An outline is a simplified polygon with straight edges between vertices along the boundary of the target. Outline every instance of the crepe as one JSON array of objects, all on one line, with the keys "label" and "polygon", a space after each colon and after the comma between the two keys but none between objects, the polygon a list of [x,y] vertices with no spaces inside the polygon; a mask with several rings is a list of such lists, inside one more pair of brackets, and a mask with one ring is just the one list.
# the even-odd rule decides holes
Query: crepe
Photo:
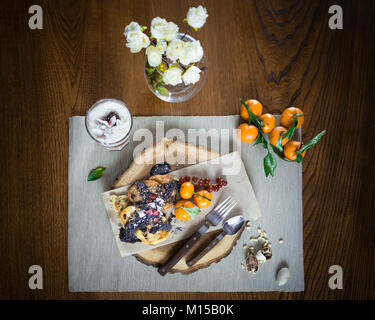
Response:
[{"label": "crepe", "polygon": [[190,143],[186,143],[178,140],[174,140],[166,138],[163,138],[160,142],[146,149],[139,153],[126,171],[118,177],[113,185],[113,189],[132,184],[133,183],[138,180],[142,180],[149,177],[150,169],[156,164],[166,162],[170,164],[172,170],[174,170],[219,157],[221,155],[213,150],[209,150],[203,147],[194,145]]}]

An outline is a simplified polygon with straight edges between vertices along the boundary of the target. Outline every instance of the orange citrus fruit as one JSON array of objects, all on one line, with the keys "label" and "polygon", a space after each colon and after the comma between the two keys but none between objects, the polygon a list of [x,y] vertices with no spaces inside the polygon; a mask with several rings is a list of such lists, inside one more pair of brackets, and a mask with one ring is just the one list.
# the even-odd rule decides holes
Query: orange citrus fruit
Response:
[{"label": "orange citrus fruit", "polygon": [[[284,147],[284,156],[290,160],[294,161],[297,159],[297,155],[296,151],[300,149],[302,146],[302,142],[298,141],[289,141]],[[301,154],[302,158],[304,158],[305,157],[306,151],[305,151]]]},{"label": "orange citrus fruit", "polygon": [[196,206],[197,206],[200,208],[205,208],[209,206],[211,204],[212,200],[212,195],[209,191],[205,190],[200,190],[202,191],[198,191],[193,197],[193,200]]},{"label": "orange citrus fruit", "polygon": [[[252,99],[245,101],[251,112],[257,117],[259,117],[262,113],[263,107],[262,105],[259,101]],[[246,108],[242,103],[240,113],[241,117],[246,121],[249,121],[249,116],[248,112]]]},{"label": "orange citrus fruit", "polygon": [[194,207],[194,205],[191,201],[185,200],[180,200],[175,204],[175,208],[174,213],[177,219],[182,220],[188,220],[190,219],[190,215],[183,209],[185,208],[189,208]]},{"label": "orange citrus fruit", "polygon": [[262,129],[264,133],[268,133],[272,131],[274,129],[276,122],[276,120],[274,116],[268,113],[267,113],[260,116],[260,121],[261,119],[265,127],[262,127]]},{"label": "orange citrus fruit", "polygon": [[249,143],[255,141],[258,135],[258,128],[253,125],[251,125],[247,123],[243,123],[237,128],[239,129],[238,134],[237,133],[239,139],[243,142]]},{"label": "orange citrus fruit", "polygon": [[[281,134],[285,134],[287,131],[287,129],[285,127],[279,126],[275,128],[270,132],[269,137],[270,143],[274,146],[276,146],[277,142],[279,139]],[[289,140],[286,136],[282,141],[282,146],[284,146]]]},{"label": "orange citrus fruit", "polygon": [[[295,117],[294,116],[298,114],[303,114],[303,112],[301,109],[294,107],[289,107],[284,110],[281,115],[280,120],[281,125],[287,128],[290,128],[294,122],[295,121]],[[298,116],[298,123],[296,127],[297,128],[301,126],[303,124],[304,120],[304,116]]]},{"label": "orange citrus fruit", "polygon": [[181,185],[180,190],[180,197],[184,199],[189,199],[193,196],[194,190],[194,185],[190,182],[185,182]]}]

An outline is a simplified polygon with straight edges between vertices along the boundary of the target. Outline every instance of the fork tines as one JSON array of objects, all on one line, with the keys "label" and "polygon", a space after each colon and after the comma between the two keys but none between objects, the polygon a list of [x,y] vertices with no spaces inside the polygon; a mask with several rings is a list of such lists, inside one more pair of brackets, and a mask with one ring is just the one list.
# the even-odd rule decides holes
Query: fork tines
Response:
[{"label": "fork tines", "polygon": [[213,209],[217,212],[217,216],[221,218],[224,217],[236,206],[237,202],[229,196],[228,198],[227,198]]}]

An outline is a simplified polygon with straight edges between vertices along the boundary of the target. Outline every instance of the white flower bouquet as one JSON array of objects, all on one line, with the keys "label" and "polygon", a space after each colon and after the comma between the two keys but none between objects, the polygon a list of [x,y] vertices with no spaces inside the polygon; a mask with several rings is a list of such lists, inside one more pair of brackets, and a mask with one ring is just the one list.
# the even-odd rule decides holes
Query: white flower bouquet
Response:
[{"label": "white flower bouquet", "polygon": [[201,78],[202,73],[207,73],[207,67],[203,49],[199,40],[196,40],[188,34],[191,29],[197,30],[203,27],[208,16],[207,11],[203,6],[189,9],[185,20],[189,26],[185,33],[179,33],[179,28],[174,22],[169,22],[162,18],[156,17],[151,21],[150,34],[150,38],[143,32],[148,28],[136,22],[132,22],[125,27],[126,45],[132,53],[139,53],[144,47],[146,55],[145,68],[146,81],[153,92],[161,99],[172,102],[185,101],[199,91],[203,83]]}]

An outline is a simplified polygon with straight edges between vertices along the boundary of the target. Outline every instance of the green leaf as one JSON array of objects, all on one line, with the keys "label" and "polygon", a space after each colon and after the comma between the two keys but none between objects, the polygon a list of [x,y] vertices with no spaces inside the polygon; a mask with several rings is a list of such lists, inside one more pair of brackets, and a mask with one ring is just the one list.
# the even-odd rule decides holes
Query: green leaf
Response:
[{"label": "green leaf", "polygon": [[276,147],[271,144],[271,146],[274,152],[280,159],[285,160],[289,160],[284,156],[283,152],[280,152]]},{"label": "green leaf", "polygon": [[268,144],[265,138],[262,130],[260,128],[256,142],[255,141],[254,145],[260,144],[266,149],[268,148]]},{"label": "green leaf", "polygon": [[303,114],[296,114],[295,116],[294,114],[295,120],[292,125],[287,131],[284,135],[280,135],[279,141],[281,138],[281,140],[285,138],[286,137],[288,137],[289,141],[291,140],[294,134],[296,128],[298,124],[298,118],[299,116],[303,116]]},{"label": "green leaf", "polygon": [[267,155],[264,159],[264,170],[267,178],[270,173],[272,177],[274,176],[274,172],[277,166],[277,164],[276,160],[270,152],[269,151]]},{"label": "green leaf", "polygon": [[148,77],[151,77],[154,73],[156,69],[153,67],[145,67],[145,70]]},{"label": "green leaf", "polygon": [[296,154],[300,155],[305,151],[307,150],[319,142],[322,137],[326,132],[326,130],[324,130],[321,132],[312,139],[301,148],[295,152],[298,153]]},{"label": "green leaf", "polygon": [[283,149],[282,142],[283,138],[282,136],[284,135],[280,134],[280,137],[277,142],[275,147],[278,152],[278,153],[283,154]]},{"label": "green leaf", "polygon": [[157,85],[157,89],[160,94],[164,96],[168,96],[169,95],[169,91],[164,87],[160,85]]},{"label": "green leaf", "polygon": [[198,207],[190,207],[188,208],[184,207],[184,209],[189,215],[191,219],[192,219],[200,213],[200,208]]},{"label": "green leaf", "polygon": [[147,26],[141,26],[141,30],[142,32],[147,29]]},{"label": "green leaf", "polygon": [[98,179],[102,177],[103,176],[106,169],[107,168],[99,167],[97,168],[92,170],[89,175],[88,177],[88,181],[93,181]]},{"label": "green leaf", "polygon": [[295,161],[298,163],[302,162],[303,158],[301,154],[297,154],[297,157]]}]

